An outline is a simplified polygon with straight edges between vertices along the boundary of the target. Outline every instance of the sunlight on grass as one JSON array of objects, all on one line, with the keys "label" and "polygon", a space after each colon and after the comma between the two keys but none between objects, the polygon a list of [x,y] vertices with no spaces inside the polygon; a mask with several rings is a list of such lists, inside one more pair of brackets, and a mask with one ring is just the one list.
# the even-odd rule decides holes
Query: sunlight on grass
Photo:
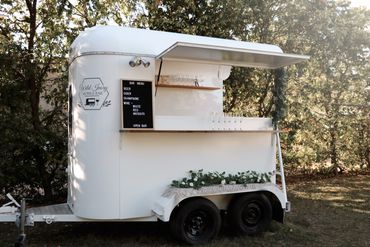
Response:
[{"label": "sunlight on grass", "polygon": [[[369,176],[356,176],[358,177],[342,178],[336,178],[330,179],[328,184],[328,178],[320,181],[304,182],[296,184],[291,189],[291,193],[300,198],[310,200],[314,200],[326,202],[330,204],[330,206],[338,207],[348,211],[365,213],[366,215],[370,211],[370,181]],[[363,193],[368,191],[369,193]]]},{"label": "sunlight on grass", "polygon": [[370,210],[365,210],[357,209],[353,209],[354,212],[363,213],[370,215]]}]

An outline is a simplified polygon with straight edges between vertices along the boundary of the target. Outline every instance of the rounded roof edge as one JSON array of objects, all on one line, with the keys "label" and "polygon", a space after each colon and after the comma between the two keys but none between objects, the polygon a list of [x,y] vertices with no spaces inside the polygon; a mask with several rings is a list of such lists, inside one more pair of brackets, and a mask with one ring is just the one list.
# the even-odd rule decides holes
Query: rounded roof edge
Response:
[{"label": "rounded roof edge", "polygon": [[83,53],[102,52],[137,54],[151,56],[157,56],[177,42],[184,42],[202,45],[222,46],[222,47],[272,52],[279,53],[283,53],[282,49],[275,45],[256,43],[241,41],[209,37],[185,34],[176,33],[134,28],[114,26],[96,26],[94,27],[85,29],[73,42],[71,46],[71,50],[69,56],[71,60],[78,56],[85,54]]}]

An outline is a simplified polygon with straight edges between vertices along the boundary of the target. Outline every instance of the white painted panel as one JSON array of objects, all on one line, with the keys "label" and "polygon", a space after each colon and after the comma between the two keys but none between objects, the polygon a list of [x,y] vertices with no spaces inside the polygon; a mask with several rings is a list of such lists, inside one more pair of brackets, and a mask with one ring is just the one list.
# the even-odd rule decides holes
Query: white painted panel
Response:
[{"label": "white painted panel", "polygon": [[173,179],[180,179],[186,175],[189,170],[203,169],[207,171],[223,171],[234,173],[239,171],[254,170],[260,172],[272,172],[275,168],[275,147],[271,133],[136,133],[121,133],[120,163],[121,167],[120,171],[121,186],[120,190],[121,212],[121,219],[152,215],[151,208]]},{"label": "white painted panel", "polygon": [[[154,80],[154,61],[150,60],[152,64],[148,69],[142,66],[133,68],[129,67],[128,63],[131,57],[119,56],[100,56],[87,56],[78,58],[74,61],[72,71],[74,72],[73,81],[76,92],[74,96],[74,163],[72,169],[71,181],[73,189],[72,195],[73,211],[76,216],[93,219],[115,219],[119,218],[119,189],[120,185],[119,160],[119,132],[121,120],[121,98],[120,87],[121,79],[139,79]],[[84,109],[86,98],[80,97],[83,90],[80,84],[87,78],[99,78],[107,89],[109,95],[105,100],[99,109]],[[90,89],[89,85],[85,85],[87,95],[91,95]],[[92,88],[96,84],[91,84]]]}]

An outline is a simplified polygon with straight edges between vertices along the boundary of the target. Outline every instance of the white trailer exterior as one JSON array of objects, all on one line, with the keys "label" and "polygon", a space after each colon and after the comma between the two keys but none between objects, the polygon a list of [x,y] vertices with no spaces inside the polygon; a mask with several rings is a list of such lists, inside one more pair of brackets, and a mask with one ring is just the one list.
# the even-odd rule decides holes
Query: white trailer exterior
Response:
[{"label": "white trailer exterior", "polygon": [[[282,176],[282,188],[276,184],[276,164],[277,156],[283,169],[279,146],[278,133],[273,127],[271,119],[225,116],[223,112],[223,81],[229,77],[232,66],[253,67],[275,69],[306,60],[308,56],[284,54],[278,46],[139,29],[107,26],[98,26],[82,32],[71,46],[69,74],[70,106],[68,185],[68,198],[63,210],[55,214],[29,209],[34,221],[154,221],[158,219],[169,221],[174,208],[182,201],[192,197],[204,197],[222,210],[227,210],[234,195],[247,192],[264,191],[274,198],[273,207],[279,207],[281,215],[288,206],[283,171]],[[186,194],[168,190],[171,181],[186,176],[188,170],[200,170],[233,173],[249,170],[263,173],[273,172],[271,183],[245,185],[230,185],[194,190],[186,189]],[[147,97],[134,95],[146,86]],[[128,122],[124,114],[131,114],[133,120]],[[274,217],[281,220],[283,215]]]}]

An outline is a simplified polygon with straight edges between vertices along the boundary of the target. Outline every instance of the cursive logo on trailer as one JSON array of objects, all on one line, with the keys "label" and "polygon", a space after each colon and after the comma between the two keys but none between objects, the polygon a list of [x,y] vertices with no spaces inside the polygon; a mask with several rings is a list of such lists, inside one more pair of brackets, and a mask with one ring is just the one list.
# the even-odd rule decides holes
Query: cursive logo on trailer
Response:
[{"label": "cursive logo on trailer", "polygon": [[110,104],[111,103],[106,100],[109,94],[107,87],[106,88],[100,78],[85,78],[82,82],[80,86],[79,95],[81,102],[82,107],[86,110],[100,110],[102,106],[109,106]]}]

